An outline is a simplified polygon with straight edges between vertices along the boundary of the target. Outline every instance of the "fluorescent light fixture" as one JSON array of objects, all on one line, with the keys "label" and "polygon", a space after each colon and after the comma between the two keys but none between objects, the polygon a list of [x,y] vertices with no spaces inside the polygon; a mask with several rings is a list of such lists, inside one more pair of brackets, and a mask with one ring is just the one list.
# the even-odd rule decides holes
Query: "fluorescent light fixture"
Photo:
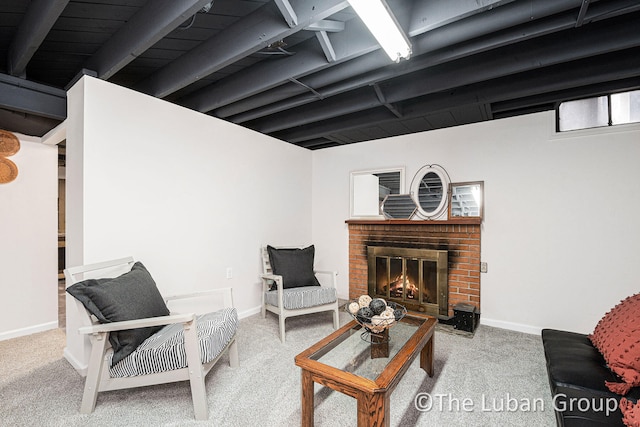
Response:
[{"label": "fluorescent light fixture", "polygon": [[398,62],[403,58],[408,59],[411,53],[411,44],[401,28],[384,0],[349,0],[349,3],[388,55],[393,61]]}]

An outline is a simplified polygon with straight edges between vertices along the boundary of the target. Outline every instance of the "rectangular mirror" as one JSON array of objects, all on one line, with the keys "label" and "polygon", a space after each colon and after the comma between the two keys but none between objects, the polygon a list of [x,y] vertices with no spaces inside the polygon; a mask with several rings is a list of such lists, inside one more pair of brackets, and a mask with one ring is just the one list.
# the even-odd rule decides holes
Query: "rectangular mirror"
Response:
[{"label": "rectangular mirror", "polygon": [[478,181],[474,182],[450,183],[449,212],[449,218],[462,217],[477,217],[482,218],[483,214],[483,191],[484,181]]},{"label": "rectangular mirror", "polygon": [[371,170],[359,171],[351,172],[350,181],[350,217],[354,218],[373,217],[384,218],[380,209],[380,204],[387,195],[404,193],[405,188],[404,181],[404,168],[395,168]]}]

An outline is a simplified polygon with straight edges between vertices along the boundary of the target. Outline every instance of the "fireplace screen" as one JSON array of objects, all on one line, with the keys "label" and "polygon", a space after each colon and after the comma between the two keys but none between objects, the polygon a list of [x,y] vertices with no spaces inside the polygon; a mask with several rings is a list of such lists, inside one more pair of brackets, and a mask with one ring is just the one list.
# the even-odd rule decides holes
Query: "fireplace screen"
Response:
[{"label": "fireplace screen", "polygon": [[447,251],[439,250],[382,247],[368,247],[369,280],[369,292],[373,298],[378,297],[397,302],[404,305],[410,310],[425,312],[434,315],[447,315],[448,309],[447,272],[448,262]]}]

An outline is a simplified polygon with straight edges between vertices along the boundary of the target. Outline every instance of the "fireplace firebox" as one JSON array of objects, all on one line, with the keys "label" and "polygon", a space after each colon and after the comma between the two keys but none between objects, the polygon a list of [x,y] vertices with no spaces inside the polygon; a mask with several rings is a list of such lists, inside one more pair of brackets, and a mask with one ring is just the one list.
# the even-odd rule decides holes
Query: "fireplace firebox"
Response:
[{"label": "fireplace firebox", "polygon": [[369,295],[374,298],[378,297],[404,305],[408,310],[417,311],[436,316],[448,316],[448,251],[440,250],[416,248],[405,248],[378,246],[368,246],[368,287]]}]

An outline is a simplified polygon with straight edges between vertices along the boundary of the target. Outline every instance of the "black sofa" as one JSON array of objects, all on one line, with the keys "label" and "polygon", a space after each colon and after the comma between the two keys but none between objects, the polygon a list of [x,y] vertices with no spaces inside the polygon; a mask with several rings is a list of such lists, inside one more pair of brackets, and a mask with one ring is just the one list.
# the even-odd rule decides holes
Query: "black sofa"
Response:
[{"label": "black sofa", "polygon": [[[548,374],[556,412],[557,425],[561,427],[618,426],[624,426],[622,420],[623,416],[619,408],[620,395],[610,392],[605,385],[605,381],[620,382],[617,377],[608,367],[602,355],[592,344],[587,335],[551,329],[543,329],[542,335]],[[625,397],[635,403],[640,397],[640,387],[634,387]],[[607,413],[607,405],[613,403],[607,399],[616,399],[615,411]]]}]

